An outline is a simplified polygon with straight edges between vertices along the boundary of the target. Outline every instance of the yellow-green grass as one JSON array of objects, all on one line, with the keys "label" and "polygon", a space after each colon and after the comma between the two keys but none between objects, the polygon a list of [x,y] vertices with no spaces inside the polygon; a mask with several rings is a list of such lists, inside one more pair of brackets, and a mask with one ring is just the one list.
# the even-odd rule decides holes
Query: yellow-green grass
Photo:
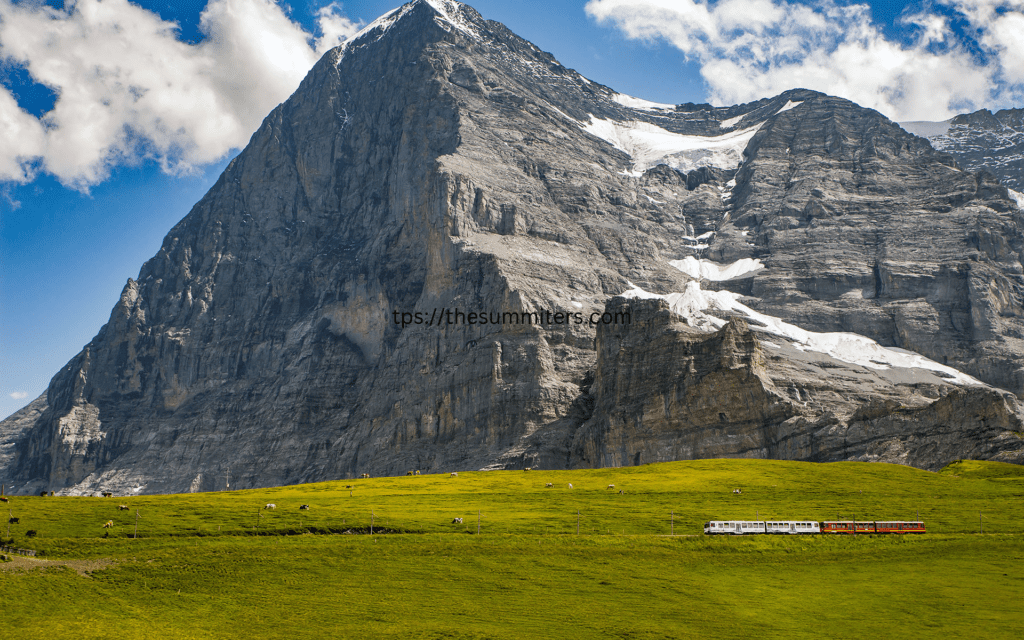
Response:
[{"label": "yellow-green grass", "polygon": [[[14,545],[43,550],[47,559],[108,558],[114,563],[87,578],[65,568],[0,573],[0,627],[21,638],[137,637],[142,638],[356,637],[499,638],[622,637],[637,638],[745,637],[758,632],[796,637],[907,634],[942,638],[1021,637],[1024,631],[1024,467],[965,461],[936,474],[894,465],[851,463],[820,464],[745,460],[705,460],[613,469],[569,471],[483,472],[341,481],[291,487],[188,495],[99,498],[12,497],[9,507],[22,522],[12,527]],[[923,536],[704,537],[701,524],[707,519],[834,519],[914,519],[919,511],[930,532]],[[299,535],[303,531],[366,531],[373,511],[375,527],[404,532],[379,535]],[[129,538],[136,508],[141,515],[138,540]],[[109,519],[118,524],[107,539],[102,524]],[[978,535],[980,511],[986,535]],[[482,534],[475,535],[479,510]]]},{"label": "yellow-green grass", "polygon": [[[579,509],[581,534],[670,534],[674,517],[676,534],[701,534],[703,522],[710,519],[793,519],[824,520],[856,518],[860,520],[924,519],[931,533],[971,533],[979,530],[979,512],[985,533],[1024,533],[1024,466],[986,462],[962,462],[938,474],[898,465],[851,463],[823,464],[737,459],[692,461],[595,470],[508,472],[460,472],[458,478],[443,474],[350,480],[242,491],[139,497],[13,497],[5,507],[21,520],[11,531],[17,544],[60,554],[62,540],[102,537],[107,520],[116,523],[109,535],[122,538],[133,534],[137,510],[140,537],[151,537],[342,530],[375,527],[417,533],[476,532],[478,511],[482,533],[539,534],[575,534]],[[23,535],[30,529],[38,533],[31,541]],[[463,526],[450,524],[454,517],[463,517]],[[278,505],[274,510],[262,509],[267,502]],[[309,511],[299,511],[300,504],[310,504]],[[126,512],[116,509],[121,503],[130,507]]]}]

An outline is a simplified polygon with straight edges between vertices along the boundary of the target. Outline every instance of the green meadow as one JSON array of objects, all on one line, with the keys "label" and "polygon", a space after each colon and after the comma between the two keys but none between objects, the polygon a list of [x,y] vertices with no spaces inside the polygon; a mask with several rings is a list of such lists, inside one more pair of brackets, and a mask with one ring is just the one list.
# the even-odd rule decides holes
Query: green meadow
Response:
[{"label": "green meadow", "polygon": [[[820,464],[755,460],[706,460],[598,470],[474,472],[350,480],[244,491],[140,497],[11,497],[3,509],[21,521],[9,527],[14,546],[39,550],[39,562],[20,558],[0,565],[0,630],[9,638],[734,638],[770,633],[793,637],[912,634],[928,638],[1024,638],[1024,467],[966,460],[935,473],[894,465],[858,463]],[[917,536],[799,536],[705,537],[702,525],[708,519],[915,520],[919,514],[930,533]]]}]

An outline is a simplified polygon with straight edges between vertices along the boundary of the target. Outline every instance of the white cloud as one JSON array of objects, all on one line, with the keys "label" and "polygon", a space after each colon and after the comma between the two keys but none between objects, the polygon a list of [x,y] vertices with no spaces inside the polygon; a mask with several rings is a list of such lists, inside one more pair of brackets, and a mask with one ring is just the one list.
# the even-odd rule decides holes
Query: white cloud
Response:
[{"label": "white cloud", "polygon": [[28,395],[28,393],[24,391],[17,391],[9,394],[12,399],[18,400],[25,399]]},{"label": "white cloud", "polygon": [[318,25],[322,35],[316,40],[315,49],[319,56],[355,35],[363,25],[348,18],[342,13],[342,5],[333,1],[330,5],[320,8],[317,14]]},{"label": "white cloud", "polygon": [[217,160],[232,149],[243,146],[268,112],[290,95],[321,53],[357,32],[359,26],[343,16],[337,3],[324,8],[317,14],[321,37],[315,41],[271,0],[210,0],[200,17],[204,40],[192,46],[178,40],[177,26],[126,0],[81,0],[66,3],[63,11],[38,3],[17,3],[0,0],[0,58],[23,66],[36,82],[46,85],[58,95],[53,109],[39,119],[19,108],[9,90],[0,90],[0,180],[27,182],[39,171],[50,172],[65,184],[83,189],[104,180],[112,166],[153,158],[167,171],[178,172]]},{"label": "white cloud", "polygon": [[954,114],[994,104],[1009,105],[1024,97],[1024,0],[939,0],[968,25],[965,30],[955,31],[941,12],[924,10],[904,16],[900,24],[912,37],[911,43],[890,40],[871,19],[870,8],[864,4],[841,5],[829,0],[808,4],[785,0],[589,0],[585,11],[601,23],[612,23],[628,37],[643,40],[662,39],[674,45],[699,64],[713,103],[733,104],[771,96],[795,87],[810,88],[847,98],[899,120],[942,120]]}]

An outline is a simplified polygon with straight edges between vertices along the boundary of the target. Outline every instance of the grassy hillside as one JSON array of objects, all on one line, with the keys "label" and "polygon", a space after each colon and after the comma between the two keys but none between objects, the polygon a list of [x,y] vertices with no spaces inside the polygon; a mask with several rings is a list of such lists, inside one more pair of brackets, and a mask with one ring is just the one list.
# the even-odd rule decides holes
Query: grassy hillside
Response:
[{"label": "grassy hillside", "polygon": [[[235,492],[108,499],[13,497],[7,506],[22,522],[11,527],[15,545],[43,550],[51,561],[89,558],[111,563],[85,577],[64,566],[0,572],[0,625],[23,638],[130,636],[145,638],[352,637],[626,637],[630,638],[737,637],[754,632],[779,632],[791,637],[913,630],[924,637],[1019,637],[1024,630],[1019,604],[1024,596],[1024,468],[996,463],[963,462],[936,474],[899,466],[855,463],[817,464],[747,460],[710,460],[602,470],[468,473],[361,480]],[[931,533],[921,536],[707,538],[699,534],[704,520],[733,518],[912,519],[919,510]],[[303,531],[363,531],[370,526],[372,511],[375,528],[405,532],[380,535],[312,535]],[[138,509],[140,539],[128,538]],[[109,519],[118,524],[106,539],[102,524]],[[986,535],[977,535],[980,512]]]}]

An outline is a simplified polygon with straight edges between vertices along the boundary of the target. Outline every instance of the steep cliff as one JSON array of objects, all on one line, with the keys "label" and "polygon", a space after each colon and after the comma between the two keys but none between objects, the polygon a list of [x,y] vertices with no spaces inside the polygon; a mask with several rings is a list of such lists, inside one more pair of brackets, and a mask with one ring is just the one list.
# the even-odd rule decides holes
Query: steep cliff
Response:
[{"label": "steep cliff", "polygon": [[859,364],[840,350],[836,355],[807,349],[800,341],[780,335],[769,327],[734,316],[714,333],[694,328],[693,317],[662,300],[612,299],[610,307],[635,315],[629,326],[600,326],[597,339],[598,361],[591,391],[592,415],[573,435],[572,466],[617,466],[693,458],[744,457],[821,461],[854,460],[900,463],[936,470],[954,459],[992,459],[1024,463],[1024,424],[1014,395],[979,384],[958,384],[941,368],[908,367],[867,358]]},{"label": "steep cliff", "polygon": [[[750,455],[803,459],[885,459],[931,468],[967,454],[1019,461],[1019,406],[1011,393],[1023,393],[1021,213],[1002,185],[968,171],[874,111],[812,91],[796,90],[758,102],[719,109],[649,104],[589,81],[471,8],[445,0],[417,0],[386,15],[318,62],[293,96],[272,112],[211,190],[167,236],[160,250],[126,286],[108,321],[89,345],[54,377],[44,398],[0,425],[0,472],[19,490],[171,492],[282,484],[359,475],[480,468],[622,464],[711,455]],[[680,312],[664,309],[658,326],[614,320],[620,294],[694,291],[695,285],[809,330],[856,332],[887,346],[913,350],[981,380],[953,385],[923,364],[912,385],[880,376],[862,381],[839,413],[786,391],[801,358],[769,359],[745,322],[713,317],[678,332]],[[929,448],[904,443],[943,431],[941,443]],[[967,432],[957,416],[978,415],[986,427]],[[667,418],[639,421],[661,403]],[[875,432],[848,445],[850,429]],[[811,342],[778,345],[797,355]]]}]

